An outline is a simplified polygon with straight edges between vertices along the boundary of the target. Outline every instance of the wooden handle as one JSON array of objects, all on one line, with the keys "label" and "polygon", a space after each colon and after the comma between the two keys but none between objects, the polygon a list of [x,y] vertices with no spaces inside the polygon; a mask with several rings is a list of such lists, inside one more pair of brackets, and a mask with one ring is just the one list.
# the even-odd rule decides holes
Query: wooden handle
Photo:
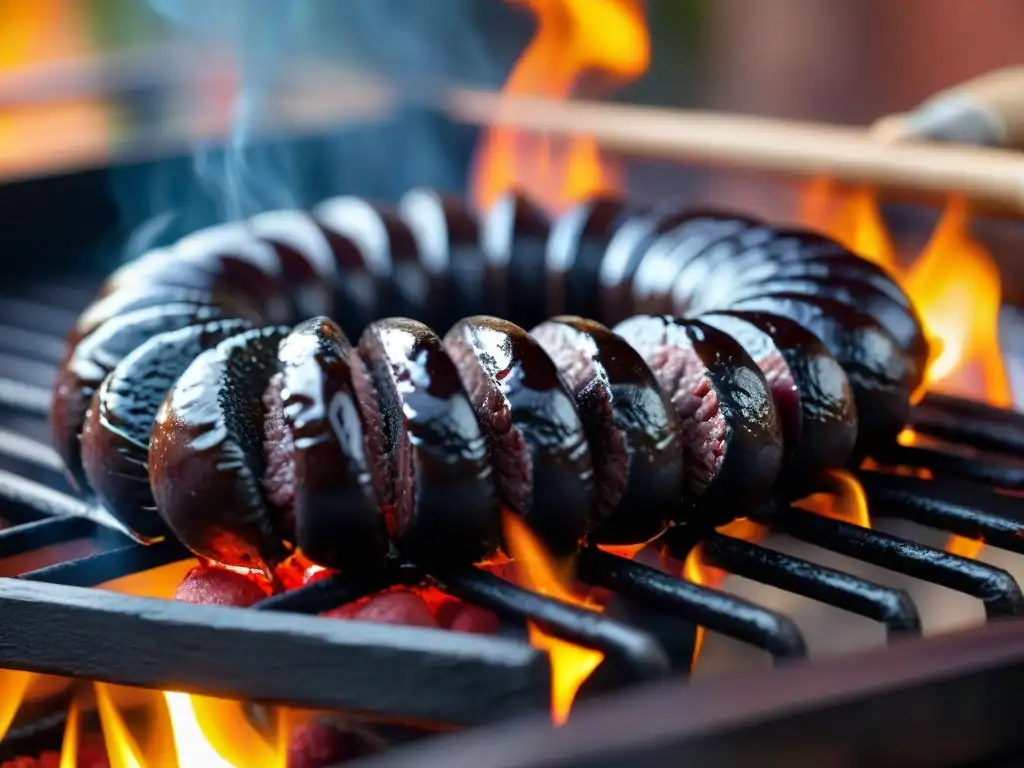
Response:
[{"label": "wooden handle", "polygon": [[920,143],[896,144],[876,140],[864,129],[717,113],[649,108],[594,102],[560,102],[458,90],[443,98],[445,109],[454,119],[478,125],[498,124],[569,137],[584,132],[605,148],[625,154],[805,176],[826,176],[844,185],[873,187],[885,195],[940,203],[953,194],[964,195],[975,209],[997,215],[1024,215],[1024,155],[999,149]]},{"label": "wooden handle", "polygon": [[875,137],[886,141],[929,140],[1024,150],[1024,67],[1011,67],[989,73],[936,94],[909,113],[885,117],[875,123],[871,130]]}]

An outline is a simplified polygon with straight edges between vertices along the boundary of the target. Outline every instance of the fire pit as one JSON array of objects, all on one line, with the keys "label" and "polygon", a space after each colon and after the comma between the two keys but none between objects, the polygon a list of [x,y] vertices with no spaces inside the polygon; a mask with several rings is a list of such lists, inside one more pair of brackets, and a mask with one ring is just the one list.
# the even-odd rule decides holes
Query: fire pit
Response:
[{"label": "fire pit", "polygon": [[[277,565],[272,583],[200,560],[172,537],[139,543],[110,511],[76,495],[49,440],[51,389],[66,350],[62,341],[99,287],[104,275],[52,278],[6,286],[0,301],[0,765],[325,767],[364,758],[394,765],[578,765],[692,763],[819,765],[842,760],[960,765],[1009,754],[1020,748],[1013,695],[1024,667],[1024,596],[1018,583],[1024,551],[1024,417],[1009,410],[1015,395],[1005,370],[1019,360],[998,342],[1000,273],[971,231],[966,198],[953,195],[923,252],[911,259],[891,241],[872,194],[819,180],[808,186],[800,223],[821,230],[894,275],[916,304],[935,349],[905,430],[854,468],[830,472],[796,501],[773,501],[724,526],[680,525],[650,543],[628,546],[589,543],[570,559],[554,556],[518,518],[506,514],[504,536],[508,554],[474,565],[416,565],[399,556],[366,573],[335,572],[296,555]],[[498,117],[481,147],[472,185],[476,204],[484,209],[509,187],[524,186],[550,215],[581,199],[616,195],[620,175],[593,140],[519,136]],[[581,61],[607,53],[595,68],[626,80],[644,71],[646,55],[640,4],[608,2],[602,24],[623,30],[621,50],[592,31],[572,38]],[[546,49],[566,43],[544,24],[508,82],[512,92],[535,79]],[[579,73],[571,72],[542,96],[564,97]],[[453,99],[455,116],[480,104],[464,94]],[[527,153],[519,167],[508,161],[518,150]],[[564,21],[579,22],[569,2]]]}]

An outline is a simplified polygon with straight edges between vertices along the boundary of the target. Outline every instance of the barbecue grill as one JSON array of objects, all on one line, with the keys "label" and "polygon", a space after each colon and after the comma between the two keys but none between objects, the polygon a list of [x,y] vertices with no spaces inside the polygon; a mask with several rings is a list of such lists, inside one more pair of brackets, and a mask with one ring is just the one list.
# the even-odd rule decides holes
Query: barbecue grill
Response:
[{"label": "barbecue grill", "polygon": [[[955,534],[1011,555],[1024,553],[1024,416],[949,397],[929,394],[912,411],[915,445],[894,444],[874,453],[872,468],[857,471],[875,529],[778,502],[757,510],[750,520],[773,534],[757,544],[725,529],[678,528],[663,537],[674,566],[590,546],[577,559],[580,581],[612,596],[602,614],[547,597],[475,568],[421,569],[396,560],[374,577],[331,576],[239,609],[144,598],[118,592],[118,584],[194,563],[194,557],[172,538],[147,546],[132,541],[112,517],[73,494],[46,424],[54,376],[64,353],[63,337],[122,251],[112,247],[96,258],[83,258],[80,245],[120,225],[122,235],[140,222],[115,218],[126,207],[110,199],[104,174],[96,171],[55,182],[25,182],[0,201],[0,243],[23,255],[0,290],[0,624],[0,668],[240,700],[255,725],[275,705],[329,711],[359,725],[369,751],[394,747],[369,760],[380,765],[719,765],[936,765],[1017,764],[1023,746],[1016,697],[1024,678],[1024,595],[1010,570],[942,549],[941,535]],[[501,632],[487,636],[326,618],[317,615],[388,588],[424,584],[497,614]],[[529,643],[528,623],[575,645],[600,651],[605,658],[582,686],[568,725],[551,728],[552,667],[546,654]],[[71,713],[69,691],[24,703],[0,743],[0,761],[59,748]],[[823,659],[804,621],[771,595],[791,596],[871,626],[883,647]],[[981,604],[982,626],[927,638],[927,610],[910,583],[927,584]],[[752,123],[720,135],[718,160],[743,159],[730,138],[750,134],[750,124],[779,131],[780,140],[758,161],[774,171],[806,166],[806,136],[799,128]],[[689,158],[718,123],[680,116],[638,144],[641,154]],[[528,127],[573,133],[605,107],[570,103],[560,112],[526,100],[512,116]],[[810,148],[858,181],[861,172],[832,141],[886,161],[870,165],[879,176],[892,172],[894,152],[839,130]],[[493,96],[457,91],[442,95],[448,118],[485,125],[495,118]],[[679,566],[697,551],[703,565],[769,590],[724,590],[683,578]],[[893,189],[916,188],[946,150],[913,146],[907,179],[895,179]],[[405,191],[403,181],[355,171],[348,191],[389,199]],[[220,217],[206,199],[159,236],[168,241]],[[979,156],[966,192],[984,203],[1000,156]],[[612,147],[636,141],[633,116],[599,120]],[[1015,168],[1006,167],[993,208],[1004,213],[1018,204]],[[117,168],[132,197],[152,179],[152,167]],[[444,187],[465,177],[464,158],[443,164],[428,181]],[[456,156],[476,142],[433,113]],[[736,667],[736,674],[702,677],[702,663],[722,637],[716,667]],[[320,179],[304,190],[308,203],[337,192],[335,179]],[[754,672],[732,663],[728,647],[759,662]],[[86,711],[82,731],[97,733],[103,719]],[[180,177],[190,175],[184,158],[170,158]],[[63,227],[42,226],[57,210]],[[962,168],[950,159],[943,168],[962,177]],[[407,146],[398,120],[394,146]]]},{"label": "barbecue grill", "polygon": [[[668,549],[680,561],[699,543],[706,564],[871,620],[882,626],[892,647],[841,660],[804,662],[809,646],[795,620],[773,609],[597,549],[584,550],[578,564],[583,581],[615,592],[615,602],[604,615],[559,603],[474,569],[435,574],[440,589],[496,612],[504,622],[503,636],[492,637],[332,620],[313,615],[395,584],[416,584],[424,578],[414,567],[396,564],[375,582],[334,577],[265,599],[250,611],[157,601],[95,588],[110,581],[192,558],[173,540],[148,547],[133,543],[69,490],[45,435],[50,383],[62,350],[61,335],[91,295],[92,280],[63,277],[60,281],[8,283],[0,307],[2,377],[0,381],[0,515],[8,526],[0,532],[1,667],[93,680],[337,710],[426,732],[491,724],[518,714],[543,720],[529,740],[513,725],[493,738],[514,738],[521,748],[495,748],[506,765],[594,765],[641,759],[660,765],[679,749],[702,765],[727,755],[742,764],[776,755],[786,765],[810,764],[824,755],[862,760],[870,727],[871,756],[934,764],[965,764],[1017,746],[1015,708],[1009,693],[1024,669],[1024,625],[999,621],[1024,614],[1024,594],[1008,571],[900,537],[785,505],[764,508],[755,521],[797,540],[980,599],[989,628],[923,640],[920,613],[907,591],[714,531],[671,535]],[[933,438],[927,447],[894,445],[877,459],[887,465],[930,470],[934,479],[863,470],[859,474],[874,519],[895,518],[967,537],[1010,552],[1024,553],[1024,517],[1016,492],[1024,488],[1024,418],[949,397],[929,396],[914,410],[914,429]],[[581,698],[602,697],[559,732],[548,733],[549,668],[545,655],[525,642],[526,619],[575,644],[603,651],[607,659],[584,687]],[[733,681],[654,684],[647,690],[614,695],[612,690],[690,672],[697,625],[766,652],[780,668]],[[3,742],[2,756],[19,754],[61,737],[62,717],[49,711],[42,720],[18,722]],[[450,764],[481,764],[480,737],[472,732],[444,758]]]}]

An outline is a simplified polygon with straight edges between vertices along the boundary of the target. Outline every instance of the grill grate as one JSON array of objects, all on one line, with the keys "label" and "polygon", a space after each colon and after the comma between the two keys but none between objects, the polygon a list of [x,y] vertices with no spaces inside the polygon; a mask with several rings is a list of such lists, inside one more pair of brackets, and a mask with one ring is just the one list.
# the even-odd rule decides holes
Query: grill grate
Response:
[{"label": "grill grate", "polygon": [[[0,532],[0,561],[87,538],[96,552],[0,579],[0,666],[132,685],[184,687],[195,692],[373,713],[381,718],[450,725],[471,725],[547,706],[550,674],[546,657],[523,641],[525,620],[536,622],[553,635],[605,652],[603,686],[617,686],[688,670],[687,654],[666,654],[667,637],[639,622],[620,620],[533,594],[486,572],[472,568],[428,574],[398,563],[372,583],[334,577],[265,600],[250,610],[190,605],[131,597],[95,587],[109,581],[187,559],[191,556],[172,540],[146,547],[126,539],[101,509],[72,496],[46,435],[50,388],[60,354],[60,338],[90,294],[81,288],[35,285],[0,303],[0,322],[17,330],[0,336],[0,516],[11,526]],[[990,546],[1024,554],[1024,501],[994,490],[1023,488],[1024,419],[949,398],[928,397],[915,412],[914,425],[923,433],[959,444],[957,449],[893,446],[880,460],[931,469],[938,479],[930,480],[864,471],[859,473],[873,516],[895,518],[985,541]],[[776,662],[807,656],[807,642],[793,619],[752,602],[596,549],[587,549],[578,561],[581,579],[639,607],[680,620],[693,636],[696,624],[767,652]],[[848,557],[961,592],[983,601],[988,618],[1024,615],[1024,595],[1008,571],[889,534],[782,505],[764,510],[756,519],[769,529]],[[666,537],[671,555],[682,560],[698,542],[711,566],[877,621],[891,638],[922,633],[918,608],[906,591],[719,533],[678,530]],[[395,584],[416,584],[426,578],[453,595],[495,611],[513,630],[510,637],[488,637],[318,618],[312,615]],[[971,455],[964,448],[1002,452],[1000,463]]]}]

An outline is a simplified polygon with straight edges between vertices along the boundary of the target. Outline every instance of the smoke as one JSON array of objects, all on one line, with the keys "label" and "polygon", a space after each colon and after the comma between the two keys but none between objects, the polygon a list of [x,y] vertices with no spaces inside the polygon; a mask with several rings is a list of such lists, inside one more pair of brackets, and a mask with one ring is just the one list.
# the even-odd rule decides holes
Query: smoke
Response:
[{"label": "smoke", "polygon": [[[380,77],[401,93],[414,96],[440,80],[491,88],[499,86],[531,33],[531,20],[500,0],[139,0],[165,27],[172,40],[186,46],[193,63],[230,59],[237,85],[231,97],[227,130],[217,137],[193,140],[188,160],[172,158],[152,166],[114,173],[112,180],[125,228],[135,232],[127,257],[172,240],[192,229],[277,208],[307,208],[331,194],[360,194],[391,201],[413,186],[426,184],[461,193],[477,131],[452,124],[411,97],[392,112],[321,128],[306,135],[281,135],[272,125],[276,107],[310,85],[295,75],[297,65],[313,65],[319,74],[352,70]],[[174,107],[194,120],[212,109],[209,91]],[[157,122],[171,126],[183,118],[172,112],[157,115]],[[325,90],[322,100],[340,98]]]}]

